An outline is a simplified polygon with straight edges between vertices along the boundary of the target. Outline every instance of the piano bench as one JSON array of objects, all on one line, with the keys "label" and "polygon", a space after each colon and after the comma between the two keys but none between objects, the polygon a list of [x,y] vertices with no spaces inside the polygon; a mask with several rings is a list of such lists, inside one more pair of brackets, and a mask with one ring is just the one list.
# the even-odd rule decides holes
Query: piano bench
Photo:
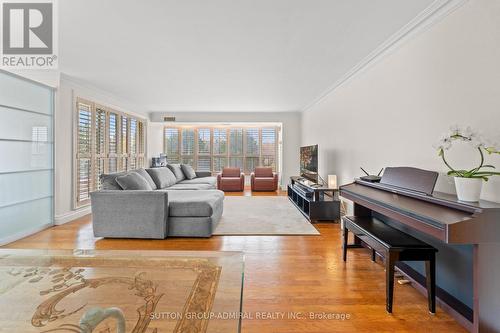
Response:
[{"label": "piano bench", "polygon": [[[361,241],[372,249],[372,260],[375,260],[375,252],[384,258],[386,270],[386,308],[388,313],[392,313],[394,278],[395,263],[398,261],[426,261],[426,283],[428,298],[428,305],[430,313],[435,313],[435,256],[437,249],[428,244],[421,241],[372,217],[344,216],[343,243],[343,260],[346,261],[348,248],[361,247]],[[355,244],[348,244],[348,232],[351,231],[355,237]]]}]

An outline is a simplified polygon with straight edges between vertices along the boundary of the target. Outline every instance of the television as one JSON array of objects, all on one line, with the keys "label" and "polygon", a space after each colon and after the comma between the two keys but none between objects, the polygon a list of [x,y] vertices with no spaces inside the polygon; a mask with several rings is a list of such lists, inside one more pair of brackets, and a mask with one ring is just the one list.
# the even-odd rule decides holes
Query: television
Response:
[{"label": "television", "polygon": [[309,146],[305,146],[300,148],[300,176],[309,180],[313,182],[318,183],[318,145],[313,145]]}]

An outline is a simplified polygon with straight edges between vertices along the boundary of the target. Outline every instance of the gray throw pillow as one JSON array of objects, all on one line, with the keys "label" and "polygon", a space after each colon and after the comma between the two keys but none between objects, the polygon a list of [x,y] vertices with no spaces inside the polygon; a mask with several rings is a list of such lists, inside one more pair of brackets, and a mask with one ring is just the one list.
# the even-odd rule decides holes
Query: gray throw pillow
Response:
[{"label": "gray throw pillow", "polygon": [[142,176],[149,184],[153,190],[155,190],[157,189],[157,185],[156,184],[149,174],[144,168],[141,168],[133,171],[135,172]]},{"label": "gray throw pillow", "polygon": [[167,166],[172,172],[175,176],[178,183],[179,182],[185,179],[187,179],[182,171],[181,166],[180,164],[168,164]]},{"label": "gray throw pillow", "polygon": [[153,168],[145,170],[149,173],[149,174],[155,183],[158,189],[162,189],[176,184],[176,178],[175,176],[170,169],[165,167],[160,167],[162,168]]},{"label": "gray throw pillow", "polygon": [[116,178],[127,174],[127,172],[119,172],[117,173],[105,174],[101,174],[100,176],[101,186],[102,190],[122,190],[122,189],[118,183],[116,182]]},{"label": "gray throw pillow", "polygon": [[192,166],[185,164],[181,164],[181,168],[183,173],[184,173],[185,177],[190,180],[196,178],[197,176],[195,171]]},{"label": "gray throw pillow", "polygon": [[120,186],[123,190],[152,190],[151,186],[149,184],[146,179],[136,172],[131,172],[127,174],[116,178],[116,181]]}]

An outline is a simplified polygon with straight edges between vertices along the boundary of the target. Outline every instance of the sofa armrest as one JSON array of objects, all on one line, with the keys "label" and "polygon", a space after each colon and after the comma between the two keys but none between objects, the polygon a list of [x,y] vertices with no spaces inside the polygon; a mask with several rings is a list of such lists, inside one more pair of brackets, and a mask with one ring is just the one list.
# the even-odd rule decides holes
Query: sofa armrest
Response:
[{"label": "sofa armrest", "polygon": [[204,177],[208,177],[212,176],[212,173],[209,171],[196,171],[195,174],[196,172],[196,177],[200,178]]},{"label": "sofa armrest", "polygon": [[162,239],[166,238],[168,231],[167,221],[168,215],[168,192],[162,191],[117,191],[99,191],[90,193],[91,198],[92,218],[94,234],[97,237],[126,238],[147,238]]},{"label": "sofa armrest", "polygon": [[278,173],[274,172],[273,173],[274,186],[277,190],[278,188],[278,183],[279,177]]},{"label": "sofa armrest", "polygon": [[245,180],[245,175],[246,174],[242,173],[240,175],[240,180],[241,190],[244,190]]},{"label": "sofa armrest", "polygon": [[251,177],[250,181],[252,191],[253,190],[255,185],[255,174],[253,171],[250,176]]}]

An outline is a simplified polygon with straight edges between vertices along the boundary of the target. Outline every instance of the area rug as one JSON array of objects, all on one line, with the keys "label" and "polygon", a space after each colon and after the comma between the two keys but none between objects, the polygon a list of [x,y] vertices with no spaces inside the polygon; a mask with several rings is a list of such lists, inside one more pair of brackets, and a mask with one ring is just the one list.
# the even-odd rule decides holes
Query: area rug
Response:
[{"label": "area rug", "polygon": [[248,197],[226,196],[224,200],[224,213],[213,235],[318,235],[320,234],[312,224],[308,222],[295,206],[284,196],[256,196]]},{"label": "area rug", "polygon": [[243,256],[241,252],[165,251],[99,251],[79,250],[73,251],[5,250],[0,251],[0,308],[0,332],[124,332],[147,333],[173,332],[177,333],[200,332],[239,332],[240,320],[238,316],[228,317],[223,315],[230,313],[238,313],[241,307]]}]

